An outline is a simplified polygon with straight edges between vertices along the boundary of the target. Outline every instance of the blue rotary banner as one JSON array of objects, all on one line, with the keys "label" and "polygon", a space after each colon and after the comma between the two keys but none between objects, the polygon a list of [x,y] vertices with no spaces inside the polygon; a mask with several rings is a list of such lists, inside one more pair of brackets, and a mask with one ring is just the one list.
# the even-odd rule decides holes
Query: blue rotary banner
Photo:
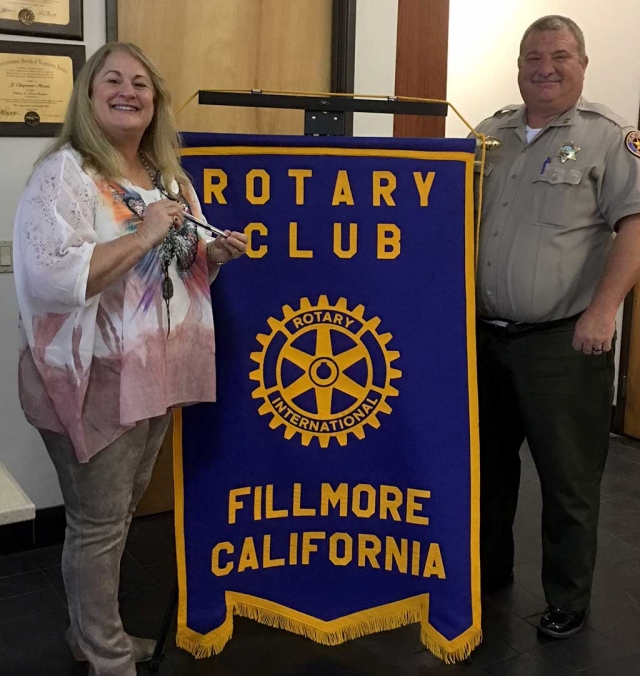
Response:
[{"label": "blue rotary banner", "polygon": [[182,163],[192,178],[208,221],[219,227],[243,231],[249,236],[248,256],[222,268],[212,288],[217,336],[218,402],[187,407],[175,419],[176,514],[180,595],[177,644],[200,657],[219,652],[231,637],[235,613],[333,645],[365,634],[420,622],[422,643],[448,663],[465,658],[480,641],[478,425],[475,364],[473,179],[475,140],[336,138],[186,134]]}]

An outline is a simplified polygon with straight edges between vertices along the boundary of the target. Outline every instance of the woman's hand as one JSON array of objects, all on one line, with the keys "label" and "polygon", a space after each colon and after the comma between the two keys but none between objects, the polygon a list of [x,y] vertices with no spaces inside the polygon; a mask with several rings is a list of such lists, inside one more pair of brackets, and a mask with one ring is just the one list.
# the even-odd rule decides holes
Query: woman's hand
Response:
[{"label": "woman's hand", "polygon": [[207,245],[207,257],[210,262],[220,265],[225,263],[232,259],[238,258],[246,252],[248,237],[243,233],[233,231],[225,230],[227,237],[219,236]]},{"label": "woman's hand", "polygon": [[147,250],[154,248],[164,241],[169,231],[173,227],[178,227],[182,225],[184,218],[181,206],[177,202],[166,199],[151,203],[147,206],[145,215],[142,221],[138,226],[136,233],[141,237]]}]

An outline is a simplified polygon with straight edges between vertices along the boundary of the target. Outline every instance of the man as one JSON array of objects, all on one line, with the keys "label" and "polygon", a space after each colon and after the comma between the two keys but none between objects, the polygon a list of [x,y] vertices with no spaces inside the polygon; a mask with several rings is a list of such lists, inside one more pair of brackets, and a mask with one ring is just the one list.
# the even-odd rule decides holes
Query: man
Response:
[{"label": "man", "polygon": [[504,585],[513,579],[514,550],[512,528],[517,504],[520,473],[519,448],[526,437],[539,474],[543,498],[542,529],[543,556],[542,581],[549,606],[540,621],[540,631],[555,638],[566,638],[580,631],[588,609],[596,555],[600,486],[608,449],[610,416],[613,392],[615,315],[625,296],[640,275],[640,134],[602,105],[589,103],[581,97],[587,61],[583,32],[572,20],[557,15],[536,20],[525,32],[520,48],[518,81],[524,105],[503,108],[478,126],[478,131],[498,139],[501,147],[487,154],[477,279],[478,325],[478,359],[481,449],[481,548],[483,589]]}]

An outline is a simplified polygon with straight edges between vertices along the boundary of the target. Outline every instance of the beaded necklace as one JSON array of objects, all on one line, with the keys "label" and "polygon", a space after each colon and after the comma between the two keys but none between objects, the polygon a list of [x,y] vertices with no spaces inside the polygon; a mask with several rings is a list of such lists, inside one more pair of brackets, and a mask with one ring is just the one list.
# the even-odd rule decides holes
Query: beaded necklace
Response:
[{"label": "beaded necklace", "polygon": [[[174,294],[174,286],[169,274],[169,268],[173,259],[176,258],[176,266],[179,273],[184,274],[191,268],[196,259],[198,248],[198,238],[196,226],[184,218],[182,224],[178,227],[172,227],[163,241],[156,249],[157,255],[163,272],[162,295],[167,309],[168,337],[171,329],[170,301]],[[117,195],[133,214],[143,219],[146,213],[147,205],[139,194],[127,190],[120,185],[116,184],[122,193]],[[177,198],[169,195],[162,185],[159,171],[154,173],[141,151],[139,155],[142,164],[152,181],[156,189],[166,198],[179,203],[190,214],[190,207],[180,193]]]}]

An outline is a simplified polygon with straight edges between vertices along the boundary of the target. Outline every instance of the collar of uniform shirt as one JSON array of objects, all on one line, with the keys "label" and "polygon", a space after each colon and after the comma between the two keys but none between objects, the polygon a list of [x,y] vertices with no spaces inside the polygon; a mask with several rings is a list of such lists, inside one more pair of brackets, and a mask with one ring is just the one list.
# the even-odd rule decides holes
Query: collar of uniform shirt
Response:
[{"label": "collar of uniform shirt", "polygon": [[[512,128],[525,127],[526,123],[525,115],[526,111],[526,107],[523,103],[519,108],[514,110],[499,126],[498,129],[507,128]],[[547,124],[545,128],[551,127],[570,126],[574,124],[574,118],[576,113],[582,102],[582,97],[573,107]]]},{"label": "collar of uniform shirt", "polygon": [[523,103],[520,107],[512,111],[506,117],[501,123],[498,128],[500,129],[505,128],[516,128],[525,125],[525,106]]},{"label": "collar of uniform shirt", "polygon": [[570,126],[574,124],[574,120],[575,116],[583,101],[582,96],[578,101],[573,107],[562,114],[557,116],[548,126],[553,127],[566,126]]}]

